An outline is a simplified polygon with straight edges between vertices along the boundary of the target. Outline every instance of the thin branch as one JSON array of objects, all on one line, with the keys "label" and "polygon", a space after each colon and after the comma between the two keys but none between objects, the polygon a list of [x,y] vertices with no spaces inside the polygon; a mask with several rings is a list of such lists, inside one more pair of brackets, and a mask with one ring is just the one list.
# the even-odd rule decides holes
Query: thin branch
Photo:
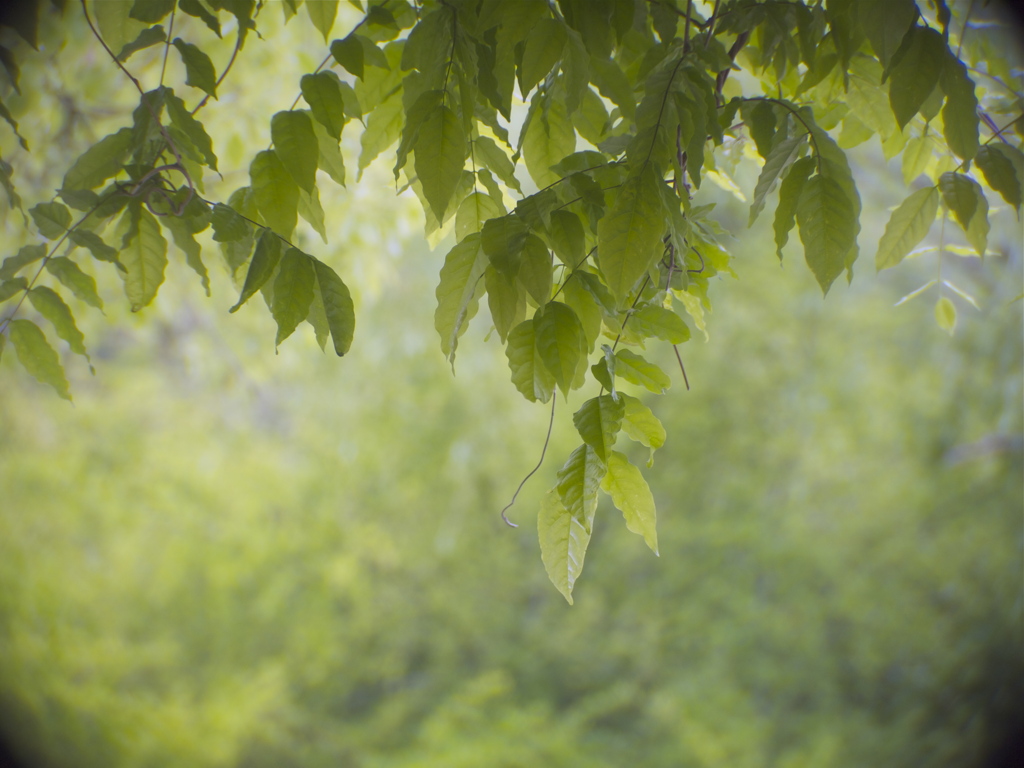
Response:
[{"label": "thin branch", "polygon": [[163,87],[167,64],[173,31],[175,17],[177,9],[176,3],[171,12],[165,43],[165,48],[162,63],[159,84]]},{"label": "thin branch", "polygon": [[557,394],[552,392],[552,402],[550,418],[546,436],[542,449],[540,458],[537,464],[522,480],[516,490],[510,502],[501,510],[500,514],[503,521],[509,526],[515,528],[519,528],[518,524],[511,522],[505,514],[514,504],[520,492],[525,484],[539,469],[542,465],[550,441],[553,425],[555,406],[557,402]]},{"label": "thin branch", "polygon": [[87,7],[86,0],[80,0],[87,23],[93,34],[114,62],[133,83],[141,95],[146,95],[140,83],[127,69],[119,60],[103,39],[93,22],[89,14]]}]

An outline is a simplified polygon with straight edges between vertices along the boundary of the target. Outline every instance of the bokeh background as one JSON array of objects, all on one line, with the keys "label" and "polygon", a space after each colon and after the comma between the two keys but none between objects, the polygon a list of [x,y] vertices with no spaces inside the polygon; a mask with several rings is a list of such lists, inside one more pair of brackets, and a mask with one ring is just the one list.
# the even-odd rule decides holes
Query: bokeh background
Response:
[{"label": "bokeh background", "polygon": [[[535,538],[535,511],[561,460],[576,443],[570,417],[582,398],[558,405],[548,459],[509,513],[521,528],[504,527],[498,513],[541,453],[549,412],[520,398],[482,312],[463,339],[453,377],[433,332],[433,291],[446,243],[430,252],[414,200],[398,196],[386,163],[326,200],[330,246],[305,231],[304,248],[332,264],[352,287],[357,303],[357,343],[344,359],[321,355],[307,327],[274,354],[272,318],[254,303],[229,318],[237,291],[215,247],[203,251],[214,280],[210,299],[178,258],[153,308],[131,315],[114,272],[96,272],[106,309],[73,305],[97,371],[62,349],[75,400],[69,406],[5,358],[0,365],[0,730],[10,759],[35,767],[358,768],[801,766],[1014,766],[1024,735],[1022,305],[1021,225],[1011,209],[994,207],[988,258],[929,254],[876,277],[870,263],[889,210],[906,195],[897,163],[887,166],[875,142],[852,150],[866,215],[856,279],[822,298],[795,245],[780,266],[766,219],[746,231],[746,204],[728,190],[712,191],[738,276],[714,283],[707,332],[680,348],[692,389],[677,372],[669,395],[649,400],[670,436],[647,474],[658,505],[660,558],[628,531],[611,505],[602,506],[573,608],[547,583]],[[45,17],[41,51],[24,50],[22,95],[5,96],[33,147],[30,156],[4,149],[26,202],[46,199],[75,155],[129,118],[133,96],[71,8],[65,18]],[[298,77],[320,63],[311,25],[300,15],[284,28],[273,4],[260,20],[268,41],[250,40],[220,99],[203,112],[225,175],[206,180],[208,198],[246,184],[248,159],[268,142],[269,116],[298,95]],[[979,310],[955,296],[960,322],[951,337],[934,323],[935,290],[893,307],[937,271],[975,296]],[[15,252],[25,236],[19,213],[5,212],[3,256]],[[757,173],[737,144],[729,173],[749,192]],[[134,56],[135,71],[153,80],[158,55]],[[673,367],[671,348],[651,353]]]}]

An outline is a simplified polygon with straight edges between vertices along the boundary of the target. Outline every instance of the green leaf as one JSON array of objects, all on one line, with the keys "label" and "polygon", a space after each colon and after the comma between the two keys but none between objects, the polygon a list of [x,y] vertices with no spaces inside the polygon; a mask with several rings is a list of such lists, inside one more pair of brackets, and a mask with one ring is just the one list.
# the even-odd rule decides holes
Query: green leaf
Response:
[{"label": "green leaf", "polygon": [[172,125],[185,134],[202,156],[207,166],[216,171],[217,167],[217,158],[213,151],[212,140],[201,123],[187,110],[182,100],[168,90],[165,97],[165,102]]},{"label": "green leaf", "polygon": [[1014,146],[1003,144],[990,144],[980,148],[975,159],[976,164],[982,171],[989,186],[1000,194],[1007,203],[1016,209],[1022,206],[1022,190],[1021,175],[1024,171],[1024,154]]},{"label": "green leaf", "polygon": [[572,592],[575,583],[581,572],[590,537],[589,531],[571,515],[562,503],[557,490],[552,489],[544,497],[538,516],[538,532],[542,561],[550,581],[566,599],[569,604],[573,604]]},{"label": "green leaf", "polygon": [[276,153],[272,150],[265,150],[258,153],[253,160],[250,167],[251,187],[257,208],[264,221],[278,234],[285,239],[289,239],[296,225],[299,188],[293,178],[287,171]]},{"label": "green leaf", "polygon": [[93,277],[82,271],[76,263],[67,257],[54,257],[47,261],[46,268],[52,274],[79,299],[93,307],[102,310],[103,304],[97,292],[95,281]]},{"label": "green leaf", "polygon": [[8,334],[23,367],[40,382],[52,386],[59,396],[70,401],[69,386],[57,354],[47,341],[42,331],[31,321],[19,319],[9,321]]},{"label": "green leaf", "polygon": [[231,207],[217,202],[212,209],[211,223],[213,230],[213,239],[217,242],[229,242],[239,240],[251,234],[251,224],[247,221]]},{"label": "green leaf", "polygon": [[947,206],[954,214],[957,220],[966,231],[977,209],[978,194],[974,188],[978,185],[973,180],[963,174],[952,172],[948,172],[940,175],[939,186],[944,201]]},{"label": "green leaf", "polygon": [[937,85],[948,51],[941,34],[927,27],[915,26],[906,34],[899,55],[895,58],[891,72],[889,94],[891,107],[901,130],[920,109]]},{"label": "green leaf", "polygon": [[[403,103],[399,94],[387,99],[370,113],[366,123],[366,127],[360,136],[361,150],[358,163],[360,177],[364,169],[382,152],[394,144],[400,138],[405,118]],[[360,96],[364,109],[368,109],[366,101]]]},{"label": "green leaf", "polygon": [[310,118],[304,111],[280,111],[273,116],[271,122],[271,137],[277,154],[282,164],[300,188],[311,194],[315,184],[319,148]]},{"label": "green leaf", "polygon": [[906,33],[917,18],[918,10],[914,0],[886,0],[882,2],[858,3],[858,12],[861,25],[877,57],[883,66],[887,68],[893,56],[900,46]]},{"label": "green leaf", "polygon": [[662,394],[672,385],[669,377],[661,368],[645,359],[641,356],[626,349],[622,349],[615,353],[615,372],[616,376],[636,385],[642,386],[657,394]]},{"label": "green leaf", "polygon": [[175,4],[175,0],[135,0],[129,13],[129,17],[146,23],[154,23],[160,21],[170,13],[174,8]]},{"label": "green leaf", "polygon": [[330,70],[318,73],[304,75],[300,80],[302,96],[309,105],[314,117],[334,139],[339,139],[347,117],[339,77]]},{"label": "green leaf", "polygon": [[558,481],[556,487],[562,504],[587,535],[591,533],[597,504],[599,487],[606,473],[606,465],[590,445],[582,444],[572,453],[557,475]]},{"label": "green leaf", "polygon": [[937,187],[933,186],[919,190],[913,193],[894,210],[879,243],[876,259],[876,269],[880,270],[896,266],[927,234],[935,220],[939,205],[940,196]]},{"label": "green leaf", "polygon": [[622,425],[622,431],[631,439],[651,449],[651,453],[663,446],[667,436],[666,430],[651,410],[638,399],[629,395],[619,394],[624,401],[624,415]]},{"label": "green leaf", "polygon": [[680,344],[690,339],[690,330],[681,317],[671,310],[659,305],[646,305],[631,314],[628,323],[644,337],[654,337],[668,342],[672,344]]},{"label": "green leaf", "polygon": [[976,199],[976,209],[969,225],[965,230],[966,239],[978,255],[983,258],[986,254],[990,227],[988,216],[989,205],[984,193],[979,184],[971,180],[972,186]]},{"label": "green leaf", "polygon": [[567,396],[576,374],[581,358],[586,353],[586,340],[582,326],[578,318],[571,308],[561,302],[551,301],[539,309],[534,318],[537,348],[545,366],[552,375],[563,395]]},{"label": "green leaf", "polygon": [[0,303],[6,301],[22,292],[28,290],[28,282],[26,278],[20,276],[0,282]]},{"label": "green leaf", "polygon": [[544,18],[537,22],[526,40],[521,64],[518,71],[520,90],[524,100],[532,89],[546,76],[560,59],[567,39],[566,29],[562,22],[552,18]]},{"label": "green leaf", "polygon": [[574,151],[576,143],[576,134],[562,101],[539,92],[534,96],[530,109],[531,114],[525,127],[523,137],[523,153],[528,172],[540,189],[559,181],[559,177],[551,168]]},{"label": "green leaf", "polygon": [[157,25],[143,29],[133,41],[125,44],[117,55],[117,59],[122,62],[126,62],[134,53],[157,44],[162,43],[166,41],[165,31],[162,25]]},{"label": "green leaf", "polygon": [[909,139],[903,151],[901,167],[904,183],[908,186],[924,172],[933,154],[934,148],[934,142],[930,136],[926,135]]},{"label": "green leaf", "polygon": [[776,183],[787,169],[798,159],[806,141],[806,134],[774,142],[769,152],[755,187],[754,198],[750,208],[748,226],[752,225],[763,208],[767,196],[773,189]]},{"label": "green leaf", "polygon": [[362,79],[364,74],[364,52],[358,36],[351,32],[347,37],[334,41],[330,46],[330,51],[335,60],[350,73],[356,77]]},{"label": "green leaf", "polygon": [[62,184],[63,190],[93,189],[120,172],[133,142],[133,129],[123,128],[115,133],[105,137],[91,147],[79,157],[65,175]]},{"label": "green leaf", "polygon": [[521,321],[525,314],[525,296],[514,279],[510,279],[490,266],[484,271],[484,281],[487,294],[489,308],[494,326],[501,340],[505,341],[509,331],[516,323]]},{"label": "green leaf", "polygon": [[263,228],[255,247],[253,254],[239,298],[235,305],[230,308],[229,312],[234,313],[265,284],[277,268],[281,255],[281,239],[268,228]]},{"label": "green leaf", "polygon": [[643,537],[646,543],[653,552],[658,555],[656,524],[656,506],[649,487],[639,470],[620,452],[612,451],[607,462],[607,472],[601,483],[601,488],[612,497],[613,503],[623,514],[628,530]]},{"label": "green leaf", "polygon": [[832,283],[846,268],[848,254],[856,244],[856,208],[841,185],[831,177],[818,174],[807,181],[797,205],[796,215],[806,260],[825,294]]},{"label": "green leaf", "polygon": [[63,204],[56,202],[49,202],[36,205],[29,211],[40,233],[48,239],[54,240],[63,236],[71,223],[72,217],[70,212]]},{"label": "green leaf", "polygon": [[306,5],[308,15],[315,28],[323,35],[325,42],[328,42],[330,33],[333,27],[337,12],[338,4],[338,0],[309,0]]},{"label": "green leaf", "polygon": [[610,395],[600,395],[585,402],[573,416],[573,423],[584,442],[591,447],[602,461],[607,462],[614,446],[623,421],[625,407],[621,397],[617,399]]},{"label": "green leaf", "polygon": [[60,296],[53,290],[45,286],[36,286],[28,294],[29,299],[35,309],[53,325],[55,331],[59,337],[68,343],[72,352],[88,358],[83,336],[76,324],[70,309]]},{"label": "green leaf", "polygon": [[275,347],[279,345],[293,333],[296,328],[307,316],[312,302],[316,277],[311,257],[290,246],[281,257],[277,276],[273,284],[273,299],[271,305],[271,313],[278,326]]},{"label": "green leaf", "polygon": [[22,246],[17,255],[5,258],[2,266],[0,266],[0,280],[6,280],[12,277],[25,266],[40,260],[46,255],[47,249],[45,245],[38,244]]},{"label": "green leaf", "polygon": [[570,211],[560,209],[552,212],[548,229],[553,249],[560,260],[568,266],[575,268],[579,266],[584,257],[585,237],[582,224],[578,216]]},{"label": "green leaf", "polygon": [[85,248],[89,251],[96,260],[111,263],[117,263],[117,257],[118,253],[116,249],[104,242],[100,236],[93,232],[79,228],[72,230],[69,234],[69,239],[77,246]]},{"label": "green leaf", "polygon": [[456,240],[460,241],[471,234],[480,232],[485,222],[494,218],[499,218],[504,215],[504,210],[489,195],[478,192],[474,192],[466,197],[460,205],[456,217],[455,229],[456,233]]},{"label": "green leaf", "polygon": [[940,297],[935,307],[935,316],[938,327],[947,332],[952,336],[955,330],[957,319],[956,307],[948,297]]},{"label": "green leaf", "polygon": [[521,253],[528,231],[522,219],[514,213],[502,217],[486,221],[481,231],[481,245],[495,269],[510,280],[514,280],[518,274],[521,262]]},{"label": "green leaf", "polygon": [[620,307],[638,282],[661,257],[664,213],[658,186],[661,182],[652,166],[648,165],[639,175],[631,177],[619,189],[609,211],[598,223],[598,254],[602,275]]},{"label": "green leaf", "polygon": [[180,37],[175,39],[172,43],[178,50],[186,69],[186,84],[200,89],[216,99],[216,73],[213,65],[208,55],[195,45],[185,42]]},{"label": "green leaf", "polygon": [[474,157],[501,179],[504,184],[522,195],[522,189],[514,174],[515,166],[507,155],[491,138],[482,135],[473,140]]},{"label": "green leaf", "polygon": [[479,234],[473,232],[456,244],[448,253],[440,273],[440,278],[435,294],[437,302],[434,318],[434,325],[441,339],[441,349],[448,361],[453,365],[458,342],[469,321],[476,313],[478,305],[478,283],[488,265],[488,259],[481,247]]},{"label": "green leaf", "polygon": [[979,145],[979,133],[978,102],[975,93],[975,84],[968,75],[966,67],[952,53],[948,52],[940,76],[940,84],[946,95],[946,101],[942,111],[944,136],[949,147],[961,159],[970,160],[976,155]]},{"label": "green leaf", "polygon": [[[203,21],[209,29],[215,33],[218,37],[221,37],[221,30],[219,20],[217,16],[205,7],[203,0],[179,0],[178,6],[180,10],[187,14]],[[220,7],[215,4],[214,7]]]},{"label": "green leaf", "polygon": [[328,242],[325,224],[325,215],[319,197],[318,191],[315,186],[311,195],[302,190],[299,191],[299,199],[297,209],[299,215],[318,233],[325,244]]},{"label": "green leaf", "polygon": [[551,298],[553,279],[552,259],[547,247],[539,237],[531,233],[526,237],[521,254],[521,261],[518,273],[518,280],[530,296],[538,305],[542,305]]},{"label": "green leaf", "polygon": [[318,150],[318,167],[323,170],[339,185],[344,186],[346,179],[345,167],[338,140],[330,136],[325,128],[318,122],[313,122],[313,128],[317,138]]},{"label": "green leaf", "polygon": [[423,188],[424,195],[438,221],[442,221],[461,176],[468,150],[468,145],[461,121],[453,111],[443,105],[432,111],[420,128],[415,144],[415,169]]},{"label": "green leaf", "polygon": [[167,243],[155,218],[143,207],[134,205],[125,211],[121,219],[120,228],[123,234],[120,261],[124,268],[125,292],[134,313],[151,303],[164,279],[164,272],[167,262],[166,254]]},{"label": "green leaf", "polygon": [[354,335],[355,323],[354,305],[348,288],[334,271],[324,263],[313,259],[317,287],[326,315],[335,351],[339,357],[344,356],[350,349]]},{"label": "green leaf", "polygon": [[508,335],[505,352],[512,376],[512,382],[524,397],[531,402],[541,401],[546,403],[552,396],[555,385],[554,379],[542,360],[536,344],[535,321],[531,319],[518,324]]}]

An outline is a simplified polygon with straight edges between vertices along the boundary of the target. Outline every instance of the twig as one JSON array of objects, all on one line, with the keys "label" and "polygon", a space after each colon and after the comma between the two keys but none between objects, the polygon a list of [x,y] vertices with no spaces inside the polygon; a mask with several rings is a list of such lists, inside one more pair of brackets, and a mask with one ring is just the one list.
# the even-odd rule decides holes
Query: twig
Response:
[{"label": "twig", "polygon": [[549,424],[541,455],[537,464],[522,480],[516,490],[510,502],[501,510],[500,514],[503,521],[509,526],[515,528],[519,528],[518,524],[511,522],[505,514],[514,504],[520,492],[525,484],[539,469],[542,465],[549,444],[553,426],[555,407],[557,400],[556,394],[552,392],[552,403]]}]

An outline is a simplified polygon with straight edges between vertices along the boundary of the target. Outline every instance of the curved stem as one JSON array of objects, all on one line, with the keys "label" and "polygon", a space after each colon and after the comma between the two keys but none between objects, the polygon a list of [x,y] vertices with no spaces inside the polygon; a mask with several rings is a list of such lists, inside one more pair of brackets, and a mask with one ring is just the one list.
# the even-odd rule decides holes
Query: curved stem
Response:
[{"label": "curved stem", "polygon": [[552,392],[552,402],[550,418],[546,436],[539,461],[536,465],[521,481],[509,503],[501,510],[500,515],[503,521],[509,526],[515,528],[519,528],[518,524],[511,522],[505,514],[514,504],[520,492],[526,483],[539,469],[542,465],[550,440],[552,431],[557,395]]}]

